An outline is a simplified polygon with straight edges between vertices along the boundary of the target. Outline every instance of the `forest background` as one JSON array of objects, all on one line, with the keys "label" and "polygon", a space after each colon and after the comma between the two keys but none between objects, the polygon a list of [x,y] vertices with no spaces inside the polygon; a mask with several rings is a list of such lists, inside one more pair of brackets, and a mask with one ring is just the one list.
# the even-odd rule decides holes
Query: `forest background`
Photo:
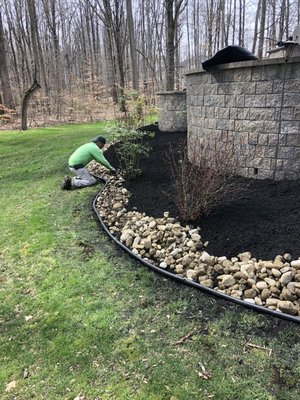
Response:
[{"label": "forest background", "polygon": [[42,126],[60,123],[72,123],[117,118],[127,113],[131,102],[139,102],[141,107],[149,109],[155,106],[155,92],[163,90],[179,90],[185,87],[184,74],[186,70],[200,67],[202,62],[215,54],[218,50],[232,44],[245,47],[259,58],[266,57],[268,50],[275,47],[278,42],[289,38],[296,26],[300,24],[300,0],[162,0],[39,0],[0,0],[0,129],[20,127],[24,130],[31,126]]}]

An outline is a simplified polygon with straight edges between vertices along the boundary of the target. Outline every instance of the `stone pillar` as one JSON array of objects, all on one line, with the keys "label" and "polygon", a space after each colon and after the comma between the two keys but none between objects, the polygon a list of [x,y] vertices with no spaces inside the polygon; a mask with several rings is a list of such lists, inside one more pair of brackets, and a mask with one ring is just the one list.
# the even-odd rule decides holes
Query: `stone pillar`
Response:
[{"label": "stone pillar", "polygon": [[187,131],[187,118],[186,95],[186,91],[170,91],[168,92],[163,92],[157,93],[158,99],[158,105],[159,115],[158,126],[160,131],[166,132]]},{"label": "stone pillar", "polygon": [[196,70],[190,71],[186,74],[187,84],[187,97],[188,143],[194,140],[207,141],[233,145],[235,155],[239,160],[240,174],[249,178],[266,179],[300,179],[300,57],[287,59],[270,59],[223,64],[215,67],[210,71]]}]

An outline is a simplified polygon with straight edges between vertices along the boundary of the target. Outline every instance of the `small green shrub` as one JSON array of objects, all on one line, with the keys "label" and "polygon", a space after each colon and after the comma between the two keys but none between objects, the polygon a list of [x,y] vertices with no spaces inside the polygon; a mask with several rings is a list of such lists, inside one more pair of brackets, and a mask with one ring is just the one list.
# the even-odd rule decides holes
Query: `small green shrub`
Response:
[{"label": "small green shrub", "polygon": [[150,97],[146,93],[142,94],[134,90],[127,89],[123,91],[123,102],[125,106],[123,115],[118,121],[118,125],[119,125],[128,129],[139,128],[145,125],[145,119],[150,116],[157,113],[156,109],[153,105]]},{"label": "small green shrub", "polygon": [[142,156],[148,157],[152,147],[145,143],[144,142],[145,137],[153,134],[139,131],[138,130],[126,128],[127,127],[118,126],[114,128],[111,128],[111,132],[113,135],[117,143],[115,147],[116,154],[118,158],[122,173],[125,178],[130,180],[135,178],[141,174],[140,163]]}]

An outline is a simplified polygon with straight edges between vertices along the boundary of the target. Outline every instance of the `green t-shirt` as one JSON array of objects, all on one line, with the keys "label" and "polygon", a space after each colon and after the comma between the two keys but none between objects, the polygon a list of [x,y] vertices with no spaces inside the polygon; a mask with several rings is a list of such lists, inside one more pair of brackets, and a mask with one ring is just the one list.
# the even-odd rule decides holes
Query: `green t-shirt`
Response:
[{"label": "green t-shirt", "polygon": [[73,167],[74,165],[83,164],[83,166],[86,166],[90,161],[95,160],[110,170],[114,169],[104,156],[102,150],[98,147],[96,143],[92,142],[80,146],[76,151],[75,149],[74,153],[70,156],[68,163],[69,161],[69,166]]}]

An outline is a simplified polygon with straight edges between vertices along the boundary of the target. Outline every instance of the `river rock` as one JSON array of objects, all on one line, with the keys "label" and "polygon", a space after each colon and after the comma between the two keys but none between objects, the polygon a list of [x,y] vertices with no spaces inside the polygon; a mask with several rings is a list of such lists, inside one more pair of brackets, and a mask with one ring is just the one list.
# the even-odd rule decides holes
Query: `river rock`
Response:
[{"label": "river rock", "polygon": [[284,273],[283,274],[280,278],[280,281],[283,286],[285,286],[292,281],[293,277],[294,277],[294,273],[291,271]]},{"label": "river rock", "polygon": [[223,286],[228,287],[229,287],[235,284],[236,282],[235,278],[231,275],[227,274],[228,275],[223,275],[221,282]]},{"label": "river rock", "polygon": [[244,297],[247,298],[247,299],[256,297],[257,293],[254,288],[253,290],[252,288],[250,289],[246,289],[244,292]]},{"label": "river rock", "polygon": [[268,288],[268,283],[264,281],[260,281],[256,283],[256,287],[260,290],[262,290]]},{"label": "river rock", "polygon": [[300,269],[300,259],[296,260],[295,260],[291,262],[291,267],[298,269]]},{"label": "river rock", "polygon": [[267,298],[271,297],[271,293],[272,294],[270,290],[268,289],[263,289],[261,293],[261,299],[264,300],[269,299]]},{"label": "river rock", "polygon": [[282,290],[282,291],[280,295],[280,299],[283,300],[293,301],[297,299],[297,296],[296,296],[292,293],[285,287]]},{"label": "river rock", "polygon": [[248,278],[248,274],[244,272],[240,271],[239,271],[235,273],[234,272],[233,277],[238,280],[243,279],[247,280],[246,279]]},{"label": "river rock", "polygon": [[278,269],[272,268],[271,270],[272,274],[275,278],[279,278],[282,274]]},{"label": "river rock", "polygon": [[247,261],[251,259],[251,253],[249,252],[245,252],[238,254],[238,258],[242,261]]},{"label": "river rock", "polygon": [[278,309],[282,312],[292,315],[297,315],[298,313],[297,309],[291,301],[279,301],[277,305]]}]

